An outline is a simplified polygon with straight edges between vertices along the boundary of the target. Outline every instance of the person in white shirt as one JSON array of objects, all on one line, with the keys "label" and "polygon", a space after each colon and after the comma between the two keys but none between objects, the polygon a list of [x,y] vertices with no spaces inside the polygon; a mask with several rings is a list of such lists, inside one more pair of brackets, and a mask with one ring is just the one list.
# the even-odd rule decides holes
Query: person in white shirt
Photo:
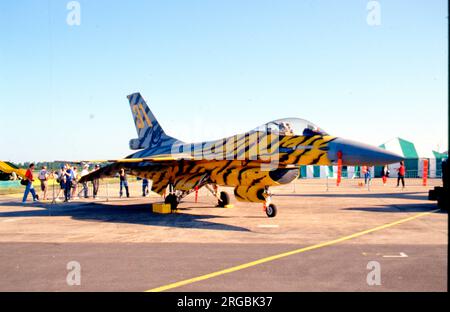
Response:
[{"label": "person in white shirt", "polygon": [[[82,192],[84,193],[84,198],[88,198],[88,185],[86,181],[82,183],[82,187],[83,187],[78,194],[79,197]],[[89,165],[87,164],[86,163],[83,167],[83,168],[80,175],[82,177],[88,174],[89,174]]]},{"label": "person in white shirt", "polygon": [[39,181],[40,179],[41,186],[41,190],[43,193],[43,200],[46,200],[47,198],[48,183],[49,175],[48,171],[46,166],[43,166],[38,176]]}]

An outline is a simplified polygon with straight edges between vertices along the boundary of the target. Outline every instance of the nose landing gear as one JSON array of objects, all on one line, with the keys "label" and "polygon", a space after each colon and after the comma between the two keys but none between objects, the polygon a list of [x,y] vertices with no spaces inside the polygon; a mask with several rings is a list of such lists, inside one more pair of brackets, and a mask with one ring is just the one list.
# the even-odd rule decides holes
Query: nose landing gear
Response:
[{"label": "nose landing gear", "polygon": [[265,202],[263,208],[266,214],[269,218],[272,218],[276,216],[277,212],[277,207],[273,204],[272,203],[272,198],[271,200],[272,195],[270,192],[268,187],[265,187],[263,195],[265,199]]}]

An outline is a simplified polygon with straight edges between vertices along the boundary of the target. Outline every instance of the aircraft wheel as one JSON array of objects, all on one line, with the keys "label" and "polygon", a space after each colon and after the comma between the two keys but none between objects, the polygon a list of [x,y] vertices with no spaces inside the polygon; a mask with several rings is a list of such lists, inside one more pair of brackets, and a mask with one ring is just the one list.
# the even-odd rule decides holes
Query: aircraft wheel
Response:
[{"label": "aircraft wheel", "polygon": [[277,213],[277,209],[275,205],[273,204],[269,204],[266,208],[266,215],[270,218],[275,217]]},{"label": "aircraft wheel", "polygon": [[220,194],[220,200],[218,202],[218,206],[220,207],[224,207],[230,203],[230,198],[227,192],[222,191]]},{"label": "aircraft wheel", "polygon": [[171,206],[171,210],[176,210],[178,205],[178,201],[177,196],[173,194],[169,194],[165,199],[165,204],[170,204]]}]

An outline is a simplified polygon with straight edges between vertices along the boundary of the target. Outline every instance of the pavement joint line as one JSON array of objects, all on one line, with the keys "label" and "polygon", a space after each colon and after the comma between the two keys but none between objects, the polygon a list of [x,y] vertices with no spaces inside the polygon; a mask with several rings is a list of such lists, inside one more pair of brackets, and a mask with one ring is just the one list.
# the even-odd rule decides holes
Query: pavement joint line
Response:
[{"label": "pavement joint line", "polygon": [[160,292],[176,288],[208,279],[242,270],[261,264],[269,262],[297,254],[329,246],[360,237],[364,235],[378,231],[416,219],[439,211],[439,209],[421,213],[402,219],[352,234],[338,238],[333,240],[286,252],[270,256],[246,263],[196,277],[172,283],[158,287],[146,290],[145,292]]}]

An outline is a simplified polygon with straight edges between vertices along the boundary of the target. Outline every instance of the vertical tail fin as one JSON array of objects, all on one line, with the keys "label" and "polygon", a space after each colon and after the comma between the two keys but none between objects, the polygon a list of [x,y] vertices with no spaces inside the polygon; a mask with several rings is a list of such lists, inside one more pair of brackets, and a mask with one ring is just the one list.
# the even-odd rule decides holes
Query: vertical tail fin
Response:
[{"label": "vertical tail fin", "polygon": [[131,149],[135,150],[139,149],[150,148],[169,145],[176,141],[176,139],[166,135],[164,131],[147,105],[140,93],[134,93],[126,97],[129,101],[131,110],[136,128],[136,130],[139,138],[130,140],[129,144]]}]

